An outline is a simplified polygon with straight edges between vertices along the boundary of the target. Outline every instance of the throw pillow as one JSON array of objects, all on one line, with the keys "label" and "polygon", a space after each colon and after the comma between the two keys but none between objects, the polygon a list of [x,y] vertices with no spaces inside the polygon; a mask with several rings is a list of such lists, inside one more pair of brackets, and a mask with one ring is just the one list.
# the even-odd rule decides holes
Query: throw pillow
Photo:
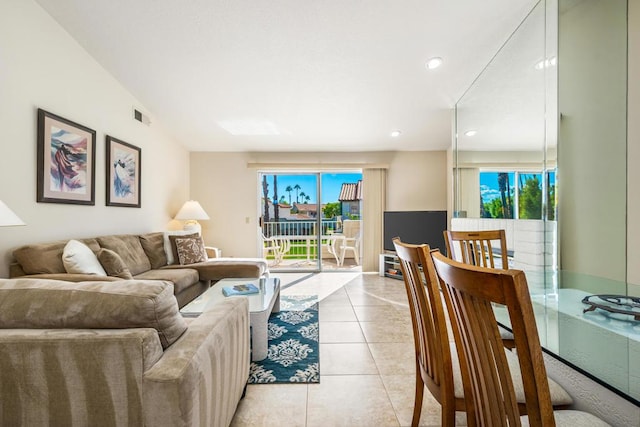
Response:
[{"label": "throw pillow", "polygon": [[175,239],[179,263],[182,265],[190,264],[207,261],[207,255],[202,238],[198,237],[199,238],[177,238]]},{"label": "throw pillow", "polygon": [[131,272],[122,259],[115,251],[103,248],[97,252],[97,257],[102,266],[105,270],[108,276],[118,277],[124,279],[133,279]]},{"label": "throw pillow", "polygon": [[[167,265],[170,265],[178,263],[176,250],[175,247],[175,242],[172,242],[175,238],[174,236],[183,237],[196,237],[200,235],[198,233],[194,233],[190,231],[178,230],[168,231],[164,232],[164,249],[167,261]],[[171,239],[172,236],[174,239]]]},{"label": "throw pillow", "polygon": [[71,240],[64,246],[62,257],[63,264],[67,273],[84,274],[107,276],[106,272],[91,249],[83,243],[76,240]]},{"label": "throw pillow", "polygon": [[162,232],[153,232],[145,234],[139,236],[140,242],[151,264],[151,269],[158,269],[168,264],[164,248],[164,237]]},{"label": "throw pillow", "polygon": [[176,239],[181,238],[198,238],[200,237],[198,233],[190,233],[192,234],[182,235],[173,235],[169,236],[173,260],[174,260],[173,264],[179,264],[179,262],[177,250]]}]

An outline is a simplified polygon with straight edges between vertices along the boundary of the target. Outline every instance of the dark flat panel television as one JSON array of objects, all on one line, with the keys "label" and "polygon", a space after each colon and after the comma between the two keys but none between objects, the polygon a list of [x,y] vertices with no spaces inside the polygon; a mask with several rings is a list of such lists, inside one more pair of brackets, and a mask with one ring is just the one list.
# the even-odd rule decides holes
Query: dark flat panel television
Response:
[{"label": "dark flat panel television", "polygon": [[408,243],[419,244],[425,243],[429,244],[431,248],[439,248],[442,253],[446,253],[443,231],[447,229],[447,211],[385,211],[383,219],[384,233],[384,250],[389,251],[395,251],[392,239],[397,236],[404,242]]}]

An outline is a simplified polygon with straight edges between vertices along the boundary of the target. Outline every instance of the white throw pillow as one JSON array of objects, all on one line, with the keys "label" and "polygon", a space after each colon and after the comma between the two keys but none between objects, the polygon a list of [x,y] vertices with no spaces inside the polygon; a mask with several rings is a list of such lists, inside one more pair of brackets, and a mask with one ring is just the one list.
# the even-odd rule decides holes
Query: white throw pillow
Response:
[{"label": "white throw pillow", "polygon": [[182,236],[187,235],[194,234],[194,231],[190,230],[191,231],[181,230],[175,230],[171,231],[164,231],[164,249],[167,260],[167,266],[176,263],[177,261],[174,256],[169,236],[173,235],[174,236]]},{"label": "white throw pillow", "polygon": [[63,264],[67,273],[84,274],[89,274],[103,276],[107,276],[106,272],[91,249],[82,242],[75,240],[70,240],[64,247],[62,258]]}]

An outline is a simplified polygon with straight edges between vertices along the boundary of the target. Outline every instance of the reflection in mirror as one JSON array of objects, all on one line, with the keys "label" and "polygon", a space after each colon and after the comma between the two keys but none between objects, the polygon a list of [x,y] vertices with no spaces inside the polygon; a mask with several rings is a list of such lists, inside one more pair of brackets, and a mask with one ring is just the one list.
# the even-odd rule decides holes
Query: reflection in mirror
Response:
[{"label": "reflection in mirror", "polygon": [[640,399],[640,323],[632,317],[597,309],[585,312],[584,296],[596,294],[627,294],[626,273],[626,186],[627,0],[540,0],[456,105],[454,153],[454,217],[451,221],[452,230],[506,229],[510,266],[526,271],[542,345],[553,354],[586,372],[627,399]]},{"label": "reflection in mirror", "polygon": [[[555,246],[556,168],[556,138],[549,137],[553,132],[555,117],[552,111],[557,99],[554,84],[556,80],[557,56],[554,48],[556,37],[550,30],[556,28],[549,25],[544,2],[539,2],[456,105],[456,124],[455,217],[451,226],[460,229],[504,228],[507,232],[508,245],[513,267],[527,270],[540,271],[557,266]],[[545,244],[545,238],[552,239],[552,244]]]}]

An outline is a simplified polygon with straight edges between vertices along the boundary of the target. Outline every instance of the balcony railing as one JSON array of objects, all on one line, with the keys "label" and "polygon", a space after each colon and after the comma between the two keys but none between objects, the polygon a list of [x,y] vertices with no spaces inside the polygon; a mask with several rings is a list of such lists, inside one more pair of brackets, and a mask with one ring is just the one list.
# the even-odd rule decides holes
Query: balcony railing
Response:
[{"label": "balcony railing", "polygon": [[[314,220],[286,220],[278,222],[264,222],[262,228],[263,235],[267,238],[276,238],[275,240],[286,246],[283,250],[280,256],[280,261],[297,261],[316,262],[318,258],[318,253],[317,240],[315,239],[318,222]],[[341,223],[335,220],[323,220],[321,222],[322,236],[326,237],[321,240],[321,244],[325,244],[327,240],[326,236],[330,235],[336,232],[340,232]],[[266,254],[267,259],[275,259],[279,263],[276,256],[270,252]],[[278,240],[277,237],[284,237]]]},{"label": "balcony railing", "polygon": [[[274,222],[272,221],[263,223],[262,230],[265,237],[279,236],[312,236],[317,234],[316,229],[318,225],[316,220],[287,220],[286,221]],[[324,219],[321,221],[322,235],[326,235],[340,231],[341,223],[333,219]]]}]

